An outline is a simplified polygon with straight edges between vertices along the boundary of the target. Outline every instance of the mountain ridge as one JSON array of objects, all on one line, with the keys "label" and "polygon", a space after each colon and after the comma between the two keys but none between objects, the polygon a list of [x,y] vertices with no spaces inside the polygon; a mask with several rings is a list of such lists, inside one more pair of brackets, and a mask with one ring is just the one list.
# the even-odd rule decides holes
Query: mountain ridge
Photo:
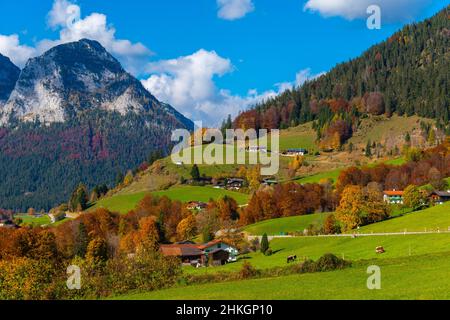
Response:
[{"label": "mountain ridge", "polygon": [[142,86],[141,82],[125,71],[118,61],[96,41],[84,39],[79,41],[56,46],[37,58],[30,59],[20,74],[7,102],[0,110],[0,207],[24,212],[27,208],[48,209],[66,201],[74,189],[82,182],[91,188],[98,184],[114,185],[117,176],[143,163],[153,151],[160,151],[167,155],[170,151],[172,131],[176,129],[193,130],[193,123],[168,104],[160,102]]},{"label": "mountain ridge", "polygon": [[176,122],[180,122],[182,126],[192,127],[191,122],[179,113],[169,105],[160,103],[157,99],[142,86],[141,82],[125,71],[117,60],[104,49],[97,41],[83,39],[78,41],[55,46],[40,56],[29,60],[21,72],[14,89],[4,107],[0,119],[0,124],[7,125],[13,120],[29,122],[38,121],[46,123],[63,122],[83,112],[98,108],[106,111],[117,112],[124,116],[127,112],[141,113],[148,113],[153,117],[157,117],[159,112],[167,113]]}]

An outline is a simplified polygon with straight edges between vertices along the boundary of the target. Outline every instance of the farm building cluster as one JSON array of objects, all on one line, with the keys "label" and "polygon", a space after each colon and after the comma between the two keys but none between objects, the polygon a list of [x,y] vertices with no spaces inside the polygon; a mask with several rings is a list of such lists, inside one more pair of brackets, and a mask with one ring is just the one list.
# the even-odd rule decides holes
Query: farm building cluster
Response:
[{"label": "farm building cluster", "polygon": [[215,240],[204,244],[196,244],[190,241],[186,241],[168,245],[161,245],[160,247],[161,253],[165,256],[178,257],[183,265],[190,265],[195,267],[210,266],[219,266],[227,263],[236,261],[239,253],[236,248],[220,240]]}]

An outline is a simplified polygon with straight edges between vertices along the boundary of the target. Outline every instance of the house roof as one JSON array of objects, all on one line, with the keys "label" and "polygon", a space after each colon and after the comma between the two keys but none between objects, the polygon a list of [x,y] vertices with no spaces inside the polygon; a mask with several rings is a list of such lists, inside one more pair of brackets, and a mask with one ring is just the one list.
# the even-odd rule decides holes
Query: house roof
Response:
[{"label": "house roof", "polygon": [[193,244],[174,244],[172,245],[161,245],[160,248],[161,252],[166,256],[199,256],[203,254],[202,250],[199,249],[197,245]]},{"label": "house roof", "polygon": [[384,194],[390,196],[403,196],[404,192],[403,191],[393,190],[387,190],[389,191],[384,191]]},{"label": "house roof", "polygon": [[222,243],[227,245],[230,246],[230,245],[225,242],[221,240],[216,239],[216,240],[211,241],[205,244],[199,246],[198,248],[202,250],[209,248],[217,244]]},{"label": "house roof", "polygon": [[223,251],[228,253],[226,250],[219,248],[216,249],[211,251],[210,250],[209,254],[214,254],[218,252]]},{"label": "house roof", "polygon": [[291,149],[287,149],[286,152],[303,152],[307,151],[306,149],[302,148],[289,148]]},{"label": "house roof", "polygon": [[437,190],[434,191],[430,194],[435,194],[441,197],[450,197],[450,191],[435,191]]},{"label": "house roof", "polygon": [[[211,247],[217,244],[222,243],[227,244],[221,240],[214,240],[205,244],[199,245],[201,244],[185,243],[178,243],[167,245],[160,245],[160,251],[166,256],[199,256],[204,254],[203,250]],[[213,252],[220,250],[224,250],[217,247]]]}]

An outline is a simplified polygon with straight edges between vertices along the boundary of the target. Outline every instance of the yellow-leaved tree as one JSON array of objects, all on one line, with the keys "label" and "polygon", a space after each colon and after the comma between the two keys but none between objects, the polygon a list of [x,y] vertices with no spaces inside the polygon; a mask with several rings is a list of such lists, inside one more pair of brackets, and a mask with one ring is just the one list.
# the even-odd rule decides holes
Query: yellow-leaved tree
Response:
[{"label": "yellow-leaved tree", "polygon": [[336,211],[336,219],[341,222],[344,231],[351,230],[360,225],[362,221],[362,216],[365,205],[364,200],[364,192],[362,186],[349,185],[343,191],[339,205]]},{"label": "yellow-leaved tree", "polygon": [[179,240],[185,240],[192,239],[196,234],[196,220],[194,215],[190,213],[187,217],[182,220],[181,220],[176,229],[177,233],[177,236]]}]

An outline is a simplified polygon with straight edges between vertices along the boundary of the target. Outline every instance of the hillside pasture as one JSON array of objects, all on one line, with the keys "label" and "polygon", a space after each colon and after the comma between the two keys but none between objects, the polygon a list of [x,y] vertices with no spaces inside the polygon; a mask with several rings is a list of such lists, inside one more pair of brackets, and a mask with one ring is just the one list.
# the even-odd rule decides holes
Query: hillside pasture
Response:
[{"label": "hillside pasture", "polygon": [[[192,299],[205,300],[310,300],[337,299],[355,299],[372,300],[387,299],[391,300],[400,299],[450,299],[450,253],[430,254],[419,256],[397,258],[381,260],[370,260],[357,262],[350,268],[338,271],[293,275],[278,277],[186,286],[182,286],[154,292],[130,294],[116,297],[115,299],[128,300],[188,300]],[[381,290],[368,290],[367,285],[367,267],[374,264],[381,268]]]},{"label": "hillside pasture", "polygon": [[242,230],[252,235],[262,235],[265,233],[269,235],[278,235],[286,233],[302,232],[311,225],[321,225],[326,217],[330,213],[317,213],[319,214],[314,214],[281,218],[274,219],[262,221],[248,226]]},{"label": "hillside pasture", "polygon": [[94,206],[89,209],[89,211],[99,208],[105,208],[113,212],[126,213],[135,208],[138,203],[148,194],[152,194],[159,197],[166,196],[171,199],[183,202],[196,201],[200,201],[207,202],[211,199],[216,200],[225,196],[233,197],[240,205],[247,204],[249,197],[249,195],[242,193],[209,187],[193,186],[178,186],[180,187],[175,187],[165,190],[153,192],[142,192],[131,194],[120,194],[99,200]]},{"label": "hillside pasture", "polygon": [[413,212],[397,217],[377,223],[361,227],[359,231],[361,233],[375,233],[398,232],[414,232],[437,231],[450,231],[450,202],[440,205],[438,205],[421,211]]}]

